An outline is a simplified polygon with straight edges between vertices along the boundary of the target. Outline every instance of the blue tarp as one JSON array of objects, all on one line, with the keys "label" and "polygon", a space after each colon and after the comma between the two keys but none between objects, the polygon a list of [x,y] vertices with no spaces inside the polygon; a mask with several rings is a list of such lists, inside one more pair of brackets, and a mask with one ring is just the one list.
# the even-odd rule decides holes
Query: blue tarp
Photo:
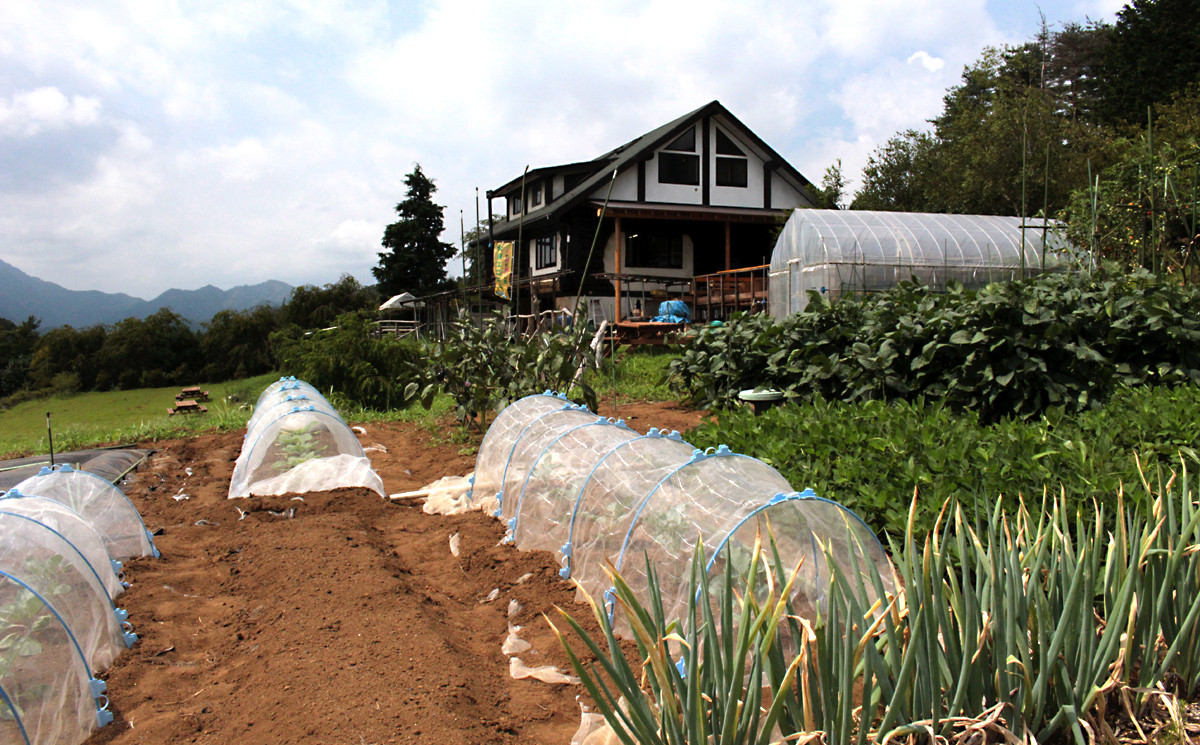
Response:
[{"label": "blue tarp", "polygon": [[690,311],[686,303],[680,300],[668,300],[660,303],[657,316],[653,317],[650,321],[660,323],[686,323],[690,322]]}]

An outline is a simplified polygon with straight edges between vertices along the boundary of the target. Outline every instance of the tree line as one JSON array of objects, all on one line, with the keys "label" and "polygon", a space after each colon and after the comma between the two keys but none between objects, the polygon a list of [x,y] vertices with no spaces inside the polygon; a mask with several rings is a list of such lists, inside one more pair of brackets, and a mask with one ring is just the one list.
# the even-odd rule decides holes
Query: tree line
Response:
[{"label": "tree line", "polygon": [[[1200,157],[1200,5],[1195,0],[1135,0],[1118,12],[1116,23],[1067,23],[1055,31],[1047,27],[1026,43],[987,50],[962,73],[961,83],[946,92],[941,114],[930,120],[930,129],[900,132],[871,154],[849,208],[943,213],[1016,215],[1064,220],[1073,243],[1130,269],[1138,267],[1176,275],[1189,282],[1200,280],[1200,244],[1196,221]],[[836,203],[845,184],[837,165],[827,171],[820,198]]]},{"label": "tree line", "polygon": [[323,286],[305,285],[294,288],[287,301],[279,306],[262,305],[248,310],[222,310],[197,329],[168,307],[145,318],[131,317],[117,323],[77,329],[67,325],[42,332],[38,318],[30,317],[20,324],[0,318],[0,405],[47,395],[169,386],[237,379],[280,370],[280,351],[312,330],[332,326],[341,314],[377,308],[380,299],[374,287],[366,287],[347,274],[335,282]]}]

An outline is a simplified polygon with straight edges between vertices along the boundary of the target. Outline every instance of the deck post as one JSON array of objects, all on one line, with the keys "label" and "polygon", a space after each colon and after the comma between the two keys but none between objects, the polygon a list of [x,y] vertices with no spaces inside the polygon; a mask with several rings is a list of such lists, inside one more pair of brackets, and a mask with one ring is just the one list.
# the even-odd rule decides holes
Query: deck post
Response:
[{"label": "deck post", "polygon": [[623,254],[624,235],[622,229],[621,216],[614,217],[615,223],[614,235],[615,239],[615,273],[619,276],[614,281],[615,294],[614,323],[620,323],[622,318],[621,303],[621,294],[622,286],[619,277],[623,270],[622,266]]}]

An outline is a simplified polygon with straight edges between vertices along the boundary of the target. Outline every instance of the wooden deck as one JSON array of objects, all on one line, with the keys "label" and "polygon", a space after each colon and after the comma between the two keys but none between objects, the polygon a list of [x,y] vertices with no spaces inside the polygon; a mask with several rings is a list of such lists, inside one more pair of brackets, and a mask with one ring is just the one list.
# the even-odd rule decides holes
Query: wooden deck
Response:
[{"label": "wooden deck", "polygon": [[692,296],[693,322],[707,322],[726,319],[735,312],[762,312],[767,309],[768,289],[767,273],[770,265],[761,265],[696,276],[693,281]]}]

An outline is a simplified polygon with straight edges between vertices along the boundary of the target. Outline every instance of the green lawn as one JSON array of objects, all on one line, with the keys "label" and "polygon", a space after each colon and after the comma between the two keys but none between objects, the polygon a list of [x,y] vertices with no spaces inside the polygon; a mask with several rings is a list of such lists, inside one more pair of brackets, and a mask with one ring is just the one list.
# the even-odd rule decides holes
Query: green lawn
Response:
[{"label": "green lawn", "polygon": [[[217,383],[199,383],[210,395],[206,414],[168,416],[167,411],[181,387],[86,393],[28,401],[0,411],[0,457],[47,453],[49,449],[46,416],[49,411],[56,452],[110,444],[128,444],[150,440],[185,436],[208,430],[230,430],[243,428],[260,393],[280,376],[276,372],[247,379]],[[677,352],[671,348],[645,347],[619,351],[615,374],[611,360],[606,358],[602,369],[588,372],[588,380],[602,400],[670,400],[673,396],[662,381],[666,367]],[[439,393],[430,411],[416,404],[400,410],[377,412],[348,406],[338,409],[347,421],[361,422],[395,420],[416,422],[427,428],[432,438],[469,439],[464,432],[443,432],[444,424],[455,406],[449,397]]]},{"label": "green lawn", "polygon": [[179,387],[86,393],[24,402],[0,413],[0,455],[8,456],[48,452],[46,413],[50,413],[56,452],[100,444],[123,444],[151,438],[178,436],[208,429],[241,427],[248,418],[251,406],[263,389],[279,377],[275,373],[248,379],[200,385],[211,394],[206,414],[168,416],[167,409],[172,406]]}]

